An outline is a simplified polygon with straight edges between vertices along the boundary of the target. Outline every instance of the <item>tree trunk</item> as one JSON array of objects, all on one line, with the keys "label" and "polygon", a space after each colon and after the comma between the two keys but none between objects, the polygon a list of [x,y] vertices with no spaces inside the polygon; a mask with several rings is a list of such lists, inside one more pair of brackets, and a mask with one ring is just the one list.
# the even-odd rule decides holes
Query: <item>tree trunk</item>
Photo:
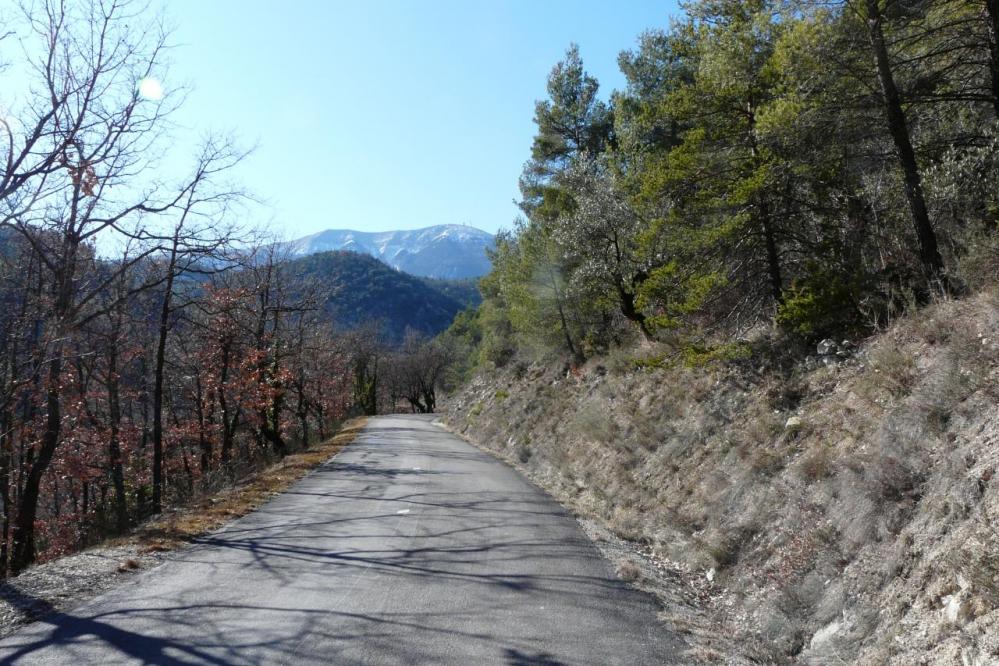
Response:
[{"label": "tree trunk", "polygon": [[[620,309],[623,316],[637,325],[646,340],[652,340],[653,336],[651,331],[648,326],[645,315],[636,306],[635,302],[636,298],[634,292],[627,290],[619,277],[616,284],[619,297]],[[632,282],[640,281],[642,277],[636,277]]]},{"label": "tree trunk", "polygon": [[119,437],[121,413],[117,371],[117,345],[113,342],[109,355],[108,378],[108,395],[110,423],[110,434],[108,446],[108,453],[115,495],[116,530],[120,534],[125,532],[128,526],[127,503],[125,492],[123,468]]},{"label": "tree trunk", "polygon": [[[764,237],[767,272],[772,297],[779,308],[783,303],[784,299],[782,270],[777,242],[777,238],[770,201],[762,193],[758,192],[755,197],[756,216]],[[756,130],[756,123],[755,110],[750,112],[750,147],[754,168],[758,170],[766,165],[761,155],[755,134]]]},{"label": "tree trunk", "polygon": [[165,355],[171,309],[177,242],[175,238],[168,269],[168,274],[161,306],[154,375],[153,412],[153,462],[152,513],[157,514],[162,511],[163,478],[163,393],[165,365]]},{"label": "tree trunk", "polygon": [[12,419],[9,410],[4,410],[4,414],[0,422],[0,500],[3,509],[2,528],[0,535],[0,579],[6,579],[8,558],[8,545],[10,533],[11,498],[10,489],[10,469],[13,451],[12,442],[13,433],[11,425]]},{"label": "tree trunk", "polygon": [[773,221],[770,209],[765,200],[761,201],[758,208],[765,241],[768,272],[772,295],[777,306],[783,304],[784,298],[782,272]]},{"label": "tree trunk", "polygon": [[426,408],[426,413],[434,413],[436,408],[436,396],[433,387],[423,389],[424,404]]},{"label": "tree trunk", "polygon": [[229,404],[225,394],[228,379],[230,362],[230,344],[227,340],[223,345],[221,352],[220,382],[218,389],[218,397],[222,422],[222,440],[220,454],[221,463],[225,465],[230,461],[233,442],[234,427],[229,426],[235,420],[230,414]]},{"label": "tree trunk", "polygon": [[309,413],[307,400],[304,394],[304,388],[303,383],[296,383],[297,402],[296,409],[296,416],[298,417],[301,443],[303,448],[307,448],[310,442],[310,431],[308,419],[308,413]]},{"label": "tree trunk", "polygon": [[56,451],[61,433],[61,423],[60,384],[62,368],[62,342],[55,344],[52,357],[48,364],[48,386],[46,392],[46,425],[35,457],[28,455],[30,467],[25,481],[14,531],[10,567],[12,573],[18,574],[35,560],[34,524],[36,520],[40,488],[42,478]]},{"label": "tree trunk", "polygon": [[906,195],[919,245],[919,255],[928,279],[941,279],[944,266],[938,247],[936,235],[930,221],[921,184],[921,179],[904,112],[894,78],[883,31],[883,18],[878,0],[866,0],[869,37],[882,91],[887,125],[894,142],[903,173]]},{"label": "tree trunk", "polygon": [[999,117],[999,0],[985,0],[985,16],[987,23],[989,54],[989,59],[992,99],[993,104],[997,117]]},{"label": "tree trunk", "polygon": [[555,299],[556,306],[559,317],[560,324],[568,350],[577,364],[582,364],[585,360],[581,350],[578,349],[573,340],[569,328],[567,318],[564,311],[562,295],[558,285],[558,276],[554,274],[554,271],[549,264],[548,271]]}]

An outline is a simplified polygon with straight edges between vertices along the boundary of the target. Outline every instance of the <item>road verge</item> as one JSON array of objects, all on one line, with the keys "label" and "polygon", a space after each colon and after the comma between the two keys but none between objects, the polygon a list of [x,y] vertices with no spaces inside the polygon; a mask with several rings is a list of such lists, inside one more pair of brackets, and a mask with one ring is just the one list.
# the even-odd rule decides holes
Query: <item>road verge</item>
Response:
[{"label": "road verge", "polygon": [[366,418],[357,418],[345,423],[334,436],[303,451],[290,454],[280,461],[249,476],[233,486],[185,507],[166,510],[164,514],[138,527],[131,533],[80,552],[32,567],[0,585],[0,637],[9,635],[25,624],[41,619],[50,612],[67,610],[128,581],[135,572],[155,566],[164,560],[168,552],[181,547],[251,512],[272,497],[286,490],[294,483],[338,453],[356,438],[366,424]]}]

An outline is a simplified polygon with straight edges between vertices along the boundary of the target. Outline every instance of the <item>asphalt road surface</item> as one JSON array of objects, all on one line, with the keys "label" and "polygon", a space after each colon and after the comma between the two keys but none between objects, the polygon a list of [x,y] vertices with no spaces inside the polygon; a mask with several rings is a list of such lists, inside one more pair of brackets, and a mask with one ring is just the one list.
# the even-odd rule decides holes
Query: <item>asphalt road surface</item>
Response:
[{"label": "asphalt road surface", "polygon": [[97,665],[122,664],[490,664],[553,666],[560,664],[678,664],[681,645],[656,618],[656,603],[616,579],[611,568],[564,509],[510,468],[432,424],[431,417],[390,416],[371,419],[364,433],[339,455],[252,514],[238,520],[122,586],[67,613],[57,613],[0,642],[0,663]]}]

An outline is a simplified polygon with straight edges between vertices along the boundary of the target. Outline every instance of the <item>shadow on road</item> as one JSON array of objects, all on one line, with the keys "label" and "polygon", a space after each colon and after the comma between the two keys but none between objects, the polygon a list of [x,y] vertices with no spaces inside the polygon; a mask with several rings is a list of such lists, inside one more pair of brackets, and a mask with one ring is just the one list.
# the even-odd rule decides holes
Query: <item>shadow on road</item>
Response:
[{"label": "shadow on road", "polygon": [[[29,663],[57,648],[58,659],[47,663],[91,663],[97,658],[148,664],[349,663],[439,663],[445,655],[489,655],[487,662],[522,666],[603,663],[649,641],[649,628],[634,626],[635,607],[650,615],[656,610],[648,600],[621,583],[564,510],[493,459],[460,443],[415,442],[419,428],[369,428],[345,456],[331,461],[261,509],[180,551],[162,569],[140,576],[130,585],[71,613],[51,612],[28,630],[0,642],[0,664]],[[552,641],[557,631],[596,643],[585,649],[569,640]],[[663,663],[639,655],[622,663]],[[565,659],[566,652],[586,658]]]}]

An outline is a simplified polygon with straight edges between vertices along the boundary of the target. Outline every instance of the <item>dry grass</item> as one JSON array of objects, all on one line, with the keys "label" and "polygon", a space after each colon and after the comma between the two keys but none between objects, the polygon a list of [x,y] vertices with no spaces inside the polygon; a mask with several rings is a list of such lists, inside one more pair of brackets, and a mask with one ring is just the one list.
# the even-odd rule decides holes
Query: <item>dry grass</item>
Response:
[{"label": "dry grass", "polygon": [[[851,360],[832,366],[801,365],[778,372],[738,367],[631,369],[619,358],[604,359],[612,372],[591,372],[570,382],[552,372],[511,386],[508,375],[481,377],[449,406],[455,422],[463,423],[472,405],[487,405],[463,431],[488,448],[515,454],[515,443],[533,437],[526,472],[560,499],[629,542],[640,543],[703,578],[712,567],[717,574],[710,618],[738,639],[743,655],[768,663],[917,663],[911,658],[933,648],[935,658],[921,663],[961,663],[967,632],[993,635],[999,619],[999,532],[968,523],[999,515],[999,436],[999,295],[985,293],[961,300],[943,300],[898,321],[892,328],[862,343]],[[960,633],[942,621],[944,610],[924,599],[928,583],[956,586],[962,580],[969,604],[983,607]],[[500,385],[511,395],[500,410],[490,405],[489,398]],[[998,639],[977,646],[981,654],[999,654]]]},{"label": "dry grass", "polygon": [[120,572],[133,571],[140,568],[140,563],[134,559],[130,558],[123,561],[119,564],[118,571]]},{"label": "dry grass", "polygon": [[640,566],[633,562],[625,560],[619,563],[617,567],[616,572],[619,578],[627,582],[636,582],[641,576],[642,572]]},{"label": "dry grass", "polygon": [[274,495],[281,493],[302,477],[340,451],[358,435],[367,422],[363,417],[347,422],[335,436],[304,451],[288,455],[279,462],[241,481],[238,485],[206,498],[194,505],[185,507],[158,518],[140,527],[123,541],[138,544],[140,553],[157,552],[171,550],[220,527],[228,522],[251,512]]}]

